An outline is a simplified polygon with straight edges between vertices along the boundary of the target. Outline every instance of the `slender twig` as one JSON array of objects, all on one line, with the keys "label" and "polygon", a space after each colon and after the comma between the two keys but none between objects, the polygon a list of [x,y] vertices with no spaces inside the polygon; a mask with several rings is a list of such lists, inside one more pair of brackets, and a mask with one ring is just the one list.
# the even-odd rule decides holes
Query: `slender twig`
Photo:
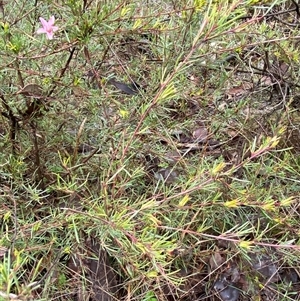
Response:
[{"label": "slender twig", "polygon": [[72,161],[74,161],[71,163],[75,163],[77,159],[78,151],[78,149],[80,141],[81,136],[84,129],[85,121],[86,123],[87,118],[84,118],[84,119],[81,124],[78,131],[76,139],[76,143],[73,151],[73,157]]},{"label": "slender twig", "polygon": [[7,103],[4,97],[1,92],[0,97],[2,99],[2,103],[7,112],[1,112],[4,117],[8,118],[11,124],[10,127],[10,138],[12,145],[12,154],[15,155],[16,153],[16,133],[18,124],[18,120],[17,119],[14,115],[11,109]]},{"label": "slender twig", "polygon": [[297,14],[297,17],[299,20],[300,16],[300,12],[299,3],[298,3],[294,0],[292,0],[292,1],[295,6],[295,10]]},{"label": "slender twig", "polygon": [[30,124],[31,126],[33,137],[34,152],[35,160],[35,164],[36,170],[38,177],[38,182],[42,190],[43,189],[44,191],[44,183],[43,178],[44,178],[42,166],[41,167],[40,154],[39,147],[37,137],[36,129],[36,125],[33,120]]},{"label": "slender twig", "polygon": [[[69,56],[64,67],[62,68],[58,77],[58,79],[61,79],[64,75],[69,66],[75,52],[76,48],[77,47],[72,47],[74,48],[71,48]],[[58,85],[53,85],[52,89],[49,91],[48,96],[49,98],[55,90],[57,86]]]}]

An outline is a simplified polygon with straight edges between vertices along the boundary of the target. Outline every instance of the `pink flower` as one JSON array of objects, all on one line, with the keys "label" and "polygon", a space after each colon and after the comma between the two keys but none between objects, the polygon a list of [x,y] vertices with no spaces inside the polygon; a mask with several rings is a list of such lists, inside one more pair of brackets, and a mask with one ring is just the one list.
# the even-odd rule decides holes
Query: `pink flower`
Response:
[{"label": "pink flower", "polygon": [[42,28],[39,28],[37,31],[38,35],[39,34],[45,33],[46,34],[48,39],[50,40],[53,39],[54,32],[58,30],[58,27],[56,26],[54,26],[55,19],[54,16],[51,16],[49,20],[50,21],[47,21],[41,17],[39,18],[41,23],[42,23]]}]

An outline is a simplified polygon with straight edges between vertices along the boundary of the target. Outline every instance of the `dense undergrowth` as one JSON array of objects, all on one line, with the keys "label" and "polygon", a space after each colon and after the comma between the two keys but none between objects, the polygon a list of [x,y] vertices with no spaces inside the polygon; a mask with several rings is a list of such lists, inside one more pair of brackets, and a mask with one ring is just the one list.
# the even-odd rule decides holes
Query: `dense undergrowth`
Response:
[{"label": "dense undergrowth", "polygon": [[[0,1],[1,26],[0,31],[0,121],[0,300],[222,300],[299,300],[299,234],[300,150],[299,27],[300,9],[296,1],[116,1]],[[53,40],[46,34],[37,34],[41,17],[48,21],[51,16],[55,17]]]}]

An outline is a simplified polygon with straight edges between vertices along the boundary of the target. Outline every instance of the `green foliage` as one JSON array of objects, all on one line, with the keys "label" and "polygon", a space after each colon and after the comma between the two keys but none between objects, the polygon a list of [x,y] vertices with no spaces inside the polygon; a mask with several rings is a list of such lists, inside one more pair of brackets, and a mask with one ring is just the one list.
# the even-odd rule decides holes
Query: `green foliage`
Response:
[{"label": "green foliage", "polygon": [[[0,140],[0,296],[8,300],[14,298],[25,300],[75,300],[79,294],[87,299],[91,290],[98,286],[85,265],[97,260],[99,268],[107,255],[105,263],[117,277],[120,290],[108,292],[120,300],[183,300],[188,294],[192,300],[215,294],[213,286],[220,274],[234,266],[240,271],[239,284],[243,283],[243,297],[257,297],[261,289],[270,283],[255,275],[253,259],[271,249],[278,264],[276,273],[296,266],[299,254],[299,128],[298,106],[299,91],[298,52],[296,40],[300,30],[293,26],[295,8],[284,1],[265,1],[150,1],[146,3],[114,1],[24,1],[0,3],[1,24],[0,41],[0,109],[1,113]],[[37,33],[40,16],[48,20],[53,15],[59,28],[52,41]],[[288,300],[295,293],[293,284],[270,282],[279,299]],[[114,77],[123,85],[123,90],[111,84]],[[280,14],[287,15],[288,21],[281,22]],[[100,246],[97,254],[95,244]]]}]

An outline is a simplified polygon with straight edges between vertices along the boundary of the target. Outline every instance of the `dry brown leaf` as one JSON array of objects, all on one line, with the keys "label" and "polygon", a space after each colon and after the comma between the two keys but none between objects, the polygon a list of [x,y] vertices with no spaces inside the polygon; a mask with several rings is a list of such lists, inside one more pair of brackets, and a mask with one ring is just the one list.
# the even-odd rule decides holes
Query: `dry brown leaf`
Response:
[{"label": "dry brown leaf", "polygon": [[43,91],[42,87],[36,84],[29,84],[25,86],[22,89],[16,93],[19,94],[29,97],[39,98],[43,97]]},{"label": "dry brown leaf", "polygon": [[0,258],[4,257],[4,256],[8,250],[8,248],[1,246],[0,247]]},{"label": "dry brown leaf", "polygon": [[193,132],[193,137],[195,140],[195,142],[201,142],[203,143],[207,141],[208,139],[208,131],[206,127],[204,126],[200,126],[202,127],[196,128]]},{"label": "dry brown leaf", "polygon": [[216,251],[211,257],[209,260],[209,264],[210,268],[211,271],[215,270],[225,262],[225,259],[221,256],[220,252]]},{"label": "dry brown leaf", "polygon": [[243,96],[243,95],[247,93],[253,88],[253,84],[251,83],[245,82],[238,86],[230,88],[226,93],[226,95],[228,99],[232,99]]},{"label": "dry brown leaf", "polygon": [[237,301],[239,297],[240,293],[238,289],[233,285],[233,283],[227,281],[226,278],[227,277],[221,276],[216,282],[214,285],[214,289],[218,291],[220,298],[224,301]]}]

